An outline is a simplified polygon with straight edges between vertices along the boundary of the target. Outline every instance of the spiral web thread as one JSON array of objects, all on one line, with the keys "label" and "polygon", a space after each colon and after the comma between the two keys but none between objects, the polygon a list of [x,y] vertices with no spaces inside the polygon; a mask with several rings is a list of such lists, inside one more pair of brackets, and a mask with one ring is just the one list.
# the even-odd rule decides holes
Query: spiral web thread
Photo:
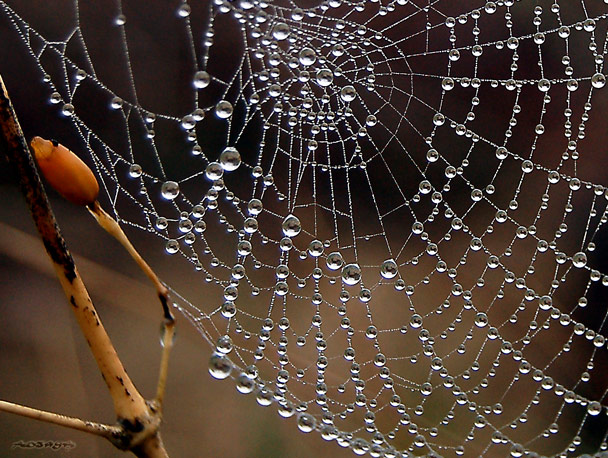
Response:
[{"label": "spiral web thread", "polygon": [[18,2],[1,2],[2,20],[21,43],[19,51],[34,66],[40,92],[40,118],[72,140],[65,142],[93,166],[105,192],[103,202],[125,226],[153,236],[171,264],[190,266],[187,275],[168,280],[179,308],[213,348],[209,369],[214,378],[233,378],[240,393],[253,393],[261,406],[275,405],[283,417],[296,416],[300,431],[317,432],[362,456],[577,456],[607,451],[606,296],[608,281],[605,253],[608,190],[604,154],[606,108],[604,58],[607,52],[608,5],[598,0],[517,2],[513,0],[456,2],[444,0],[308,1],[219,0],[151,6],[124,1],[96,10],[75,0],[54,29]]}]

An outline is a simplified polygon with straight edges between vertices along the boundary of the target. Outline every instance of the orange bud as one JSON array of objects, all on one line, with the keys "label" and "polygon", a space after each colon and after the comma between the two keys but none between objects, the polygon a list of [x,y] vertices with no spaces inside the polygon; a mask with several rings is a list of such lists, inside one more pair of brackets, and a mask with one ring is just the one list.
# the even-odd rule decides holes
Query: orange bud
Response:
[{"label": "orange bud", "polygon": [[38,165],[47,182],[60,194],[69,201],[78,205],[88,205],[93,203],[97,198],[99,191],[99,185],[92,171],[82,160],[66,147],[53,140],[46,140],[37,136],[32,139],[30,144],[34,151]]}]

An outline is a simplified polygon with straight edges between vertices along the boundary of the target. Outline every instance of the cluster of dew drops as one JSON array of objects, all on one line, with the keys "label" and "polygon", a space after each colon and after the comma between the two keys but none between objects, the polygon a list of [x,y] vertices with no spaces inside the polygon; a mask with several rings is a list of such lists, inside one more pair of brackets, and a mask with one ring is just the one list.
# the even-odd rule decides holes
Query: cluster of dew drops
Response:
[{"label": "cluster of dew drops", "polygon": [[[223,189],[223,175],[237,170],[241,165],[241,154],[232,146],[226,146],[217,161],[209,162],[203,175],[213,184],[205,206],[195,205],[191,215],[200,218],[194,225],[188,217],[179,220],[186,244],[193,244],[196,236],[190,230],[201,232],[206,229],[202,217],[207,209],[217,208],[217,192]],[[229,358],[234,346],[229,335],[219,337],[209,363],[209,372],[215,379],[224,379],[232,375],[234,365]],[[340,276],[344,286],[355,286],[361,282],[362,272],[359,264],[345,260],[340,252],[334,251],[325,256],[326,267]],[[257,381],[258,376],[256,366],[250,366],[236,378],[238,390],[243,393],[255,392],[258,403],[269,406],[278,396]],[[281,223],[283,238],[280,242],[281,250],[290,250],[293,246],[293,239],[302,232],[302,223],[296,215],[288,214]],[[200,107],[180,120],[189,141],[196,143],[195,124],[205,119],[206,111]],[[251,199],[247,206],[248,216],[244,222],[244,233],[251,234],[258,230],[256,217],[264,210],[260,199]],[[233,284],[225,288],[222,315],[228,319],[236,314],[235,300],[239,292]],[[386,259],[379,267],[381,277],[386,280],[392,280],[399,276],[399,267],[395,259]],[[577,252],[570,258],[563,253],[556,252],[557,263],[562,264],[570,260],[575,268],[585,268],[587,263],[585,252]],[[219,100],[212,109],[218,119],[229,120],[235,110],[229,100]],[[179,183],[170,180],[162,183],[160,193],[168,202],[177,199],[180,193]],[[306,433],[318,428],[316,417],[301,411],[298,415],[298,427]],[[286,279],[290,271],[284,266],[279,266],[275,291],[276,295],[285,295],[288,291]],[[62,96],[56,91],[49,96],[52,104],[62,104],[61,113],[68,118],[75,115],[74,105],[69,102],[64,103]],[[212,78],[205,70],[194,73],[192,84],[196,90],[203,90],[210,85]],[[306,68],[313,65],[318,57],[313,49],[304,47],[298,55],[299,63]],[[334,75],[330,69],[320,69],[316,74],[316,83],[323,88],[332,85]],[[289,26],[283,22],[276,22],[272,29],[272,36],[279,41],[285,40],[290,34]],[[457,80],[447,76],[442,82],[442,90],[451,91],[457,82],[464,86],[471,83],[467,77]],[[309,255],[317,258],[323,255],[324,243],[313,239],[307,250]],[[345,102],[352,102],[357,96],[355,88],[349,85],[341,88],[340,97]],[[279,413],[285,417],[293,416],[297,408],[286,402],[279,402]],[[598,90],[606,85],[605,76],[598,72],[591,76],[591,85]],[[240,256],[251,255],[252,243],[243,239],[238,244],[237,251]],[[478,311],[473,322],[481,329],[489,324],[487,314]],[[150,139],[154,137],[153,125],[156,117],[152,112],[144,115]],[[545,77],[536,82],[539,91],[546,94],[554,83]],[[171,239],[166,242],[166,251],[172,255],[180,251],[179,240]],[[324,438],[344,440],[335,427],[323,429]],[[551,296],[541,296],[538,303],[542,310],[553,310]],[[592,401],[587,404],[588,413],[595,416],[603,410],[600,402]],[[140,178],[143,174],[142,166],[133,163],[128,170],[131,178]],[[186,19],[192,11],[187,2],[178,7],[177,15]],[[120,97],[113,97],[109,106],[116,111],[122,109],[125,103]],[[285,386],[289,376],[286,371],[278,371],[277,386]],[[502,146],[496,149],[496,157],[501,161],[512,155]],[[440,154],[432,147],[427,154],[427,162],[437,162]],[[595,22],[590,19],[579,25],[582,29],[591,32],[595,29]],[[569,92],[578,90],[578,80],[571,78],[565,84]],[[488,266],[493,269],[501,266],[498,257],[493,255],[488,258]],[[371,292],[363,287],[358,296],[365,303],[371,299]],[[416,221],[412,227],[412,233],[420,235],[424,230],[423,223]],[[529,174],[534,168],[534,163],[522,160],[522,171]],[[557,183],[561,177],[558,172],[550,171],[547,176],[550,183]],[[233,278],[243,278],[245,274],[242,266],[234,266]],[[444,115],[437,113],[432,120],[439,127],[446,122]],[[420,193],[428,193],[432,188],[428,180],[420,183]],[[168,225],[166,218],[158,217],[156,224],[158,229],[166,229]],[[558,36],[565,39],[570,33],[570,27],[563,26],[558,31]],[[410,324],[414,327],[420,327],[423,319],[418,315],[413,315]],[[88,76],[85,71],[76,71],[76,86]],[[506,212],[500,209],[496,215],[496,222],[507,221]],[[563,62],[566,67],[566,75],[572,76],[569,57],[565,55]],[[515,80],[504,82],[506,90],[515,90],[518,86]],[[572,178],[569,187],[574,190],[581,187],[580,179]],[[227,12],[231,9],[224,1],[215,1],[221,11]],[[538,32],[532,40],[539,45],[544,42],[544,34]],[[481,240],[474,238],[470,247],[475,250],[481,248]],[[262,176],[261,167],[253,167],[252,174],[256,179]],[[453,29],[458,19],[446,18],[446,26]],[[517,49],[517,37],[506,42],[510,49]],[[456,218],[451,223],[453,230],[462,227],[462,221]],[[447,178],[455,176],[455,167],[446,167]],[[496,3],[487,1],[486,12],[491,14]],[[430,254],[437,253],[437,246],[431,243],[426,250]],[[116,20],[116,25],[123,26],[127,19],[121,15]],[[252,8],[253,2],[241,1],[241,8]],[[192,150],[193,154],[203,154],[200,146],[196,144]],[[377,120],[371,114],[365,122],[372,126]],[[355,451],[358,440],[350,438],[348,443]],[[437,271],[447,271],[445,264],[439,261]],[[450,53],[450,61],[459,59],[457,51]],[[401,279],[395,281],[398,288],[406,287]],[[604,345],[603,337],[599,334],[594,337],[594,345],[599,338]],[[302,14],[297,9],[292,16],[295,20]],[[545,128],[536,126],[536,133],[541,134]],[[599,274],[594,272],[591,279],[599,280]],[[473,55],[482,51],[473,47]],[[575,332],[586,332],[579,327]],[[45,77],[45,81],[50,83],[50,77]],[[591,108],[585,105],[586,113]],[[516,105],[514,114],[519,111]]]}]

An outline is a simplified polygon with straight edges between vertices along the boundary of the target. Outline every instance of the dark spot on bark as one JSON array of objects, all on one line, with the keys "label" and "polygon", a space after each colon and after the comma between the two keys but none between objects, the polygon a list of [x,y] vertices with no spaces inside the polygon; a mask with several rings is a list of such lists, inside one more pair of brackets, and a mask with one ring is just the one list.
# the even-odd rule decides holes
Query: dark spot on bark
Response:
[{"label": "dark spot on bark", "polygon": [[116,376],[116,378],[123,387],[124,385],[124,381],[122,377],[118,376]]},{"label": "dark spot on bark", "polygon": [[70,303],[71,303],[73,307],[78,308],[78,304],[77,306],[75,299],[73,295],[71,295],[70,298]]},{"label": "dark spot on bark", "polygon": [[144,428],[144,424],[137,418],[136,417],[133,421],[126,419],[122,418],[118,418],[118,422],[122,427],[125,431],[136,433],[142,431]]}]

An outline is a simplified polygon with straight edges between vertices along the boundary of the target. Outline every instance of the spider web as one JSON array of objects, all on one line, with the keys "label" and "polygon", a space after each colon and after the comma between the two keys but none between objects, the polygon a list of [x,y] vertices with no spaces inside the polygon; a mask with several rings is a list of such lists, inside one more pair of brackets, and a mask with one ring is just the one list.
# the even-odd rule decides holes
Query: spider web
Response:
[{"label": "spider web", "polygon": [[[36,69],[29,103],[37,104],[49,133],[78,153],[93,167],[105,193],[101,201],[123,224],[166,251],[166,263],[190,266],[189,275],[167,278],[178,308],[213,348],[208,370],[215,377],[233,379],[239,392],[254,395],[261,406],[275,405],[282,417],[296,416],[299,429],[370,456],[579,456],[607,450],[606,304],[607,266],[605,261],[608,184],[604,155],[606,107],[604,64],[608,8],[599,0],[517,2],[423,0],[369,1],[272,1],[254,0],[141,4],[126,0],[101,8],[77,1],[33,8],[16,2],[1,2],[2,20],[21,43],[20,56]],[[55,26],[48,20],[61,11]]]}]

